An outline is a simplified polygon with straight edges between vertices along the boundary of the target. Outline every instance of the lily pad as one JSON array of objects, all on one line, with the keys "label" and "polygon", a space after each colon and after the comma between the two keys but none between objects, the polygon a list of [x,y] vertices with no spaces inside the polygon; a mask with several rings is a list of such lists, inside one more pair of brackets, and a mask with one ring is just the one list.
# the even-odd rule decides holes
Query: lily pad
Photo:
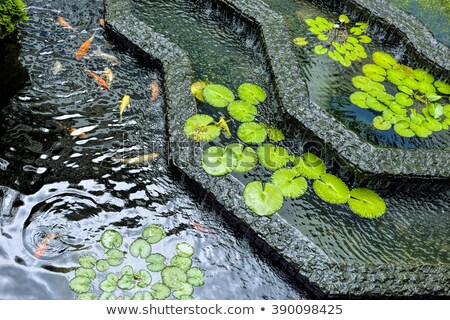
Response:
[{"label": "lily pad", "polygon": [[365,66],[364,64],[362,69],[364,74],[372,80],[374,81],[381,82],[385,80],[386,74],[386,70],[381,67],[375,64],[366,64]]},{"label": "lily pad", "polygon": [[192,265],[192,261],[191,259],[186,257],[182,257],[178,255],[175,255],[170,261],[170,266],[175,267],[177,267],[184,271],[187,271]]},{"label": "lily pad", "polygon": [[304,46],[308,44],[308,42],[306,38],[302,37],[298,37],[293,40],[293,43],[299,46]]},{"label": "lily pad", "polygon": [[146,241],[150,244],[155,244],[162,240],[166,235],[166,233],[162,227],[158,225],[153,224],[145,228],[142,233],[142,238],[146,239]]},{"label": "lily pad", "polygon": [[173,267],[169,266],[164,269],[161,273],[162,280],[164,284],[168,286],[170,288],[175,289],[180,288],[183,284],[187,282],[187,277],[186,272],[181,269],[177,267]]},{"label": "lily pad", "polygon": [[116,296],[115,295],[111,293],[104,292],[98,296],[98,300],[116,300]]},{"label": "lily pad", "polygon": [[285,137],[283,133],[280,129],[271,127],[272,128],[268,128],[268,136],[271,141],[275,142],[279,142],[285,140]]},{"label": "lily pad", "polygon": [[237,131],[237,136],[238,134],[239,139],[246,143],[253,144],[259,144],[265,141],[267,136],[267,131],[265,125],[259,123],[251,122],[247,122],[249,123],[244,123],[240,125]]},{"label": "lily pad", "polygon": [[347,24],[351,21],[350,20],[347,15],[343,14],[340,14],[338,18],[341,23],[343,23]]},{"label": "lily pad", "polygon": [[152,280],[152,278],[149,272],[145,270],[141,269],[143,270],[140,270],[136,273],[133,276],[134,279],[138,281],[137,284],[138,287],[143,288],[147,287],[151,282]]},{"label": "lily pad", "polygon": [[82,276],[86,277],[90,279],[92,279],[96,278],[96,273],[94,269],[90,268],[86,268],[80,267],[81,268],[77,268],[75,272],[75,276]]},{"label": "lily pad", "polygon": [[93,269],[96,264],[97,260],[94,256],[90,255],[84,255],[79,258],[79,263],[81,267],[88,269]]},{"label": "lily pad", "polygon": [[79,300],[95,300],[96,296],[95,294],[88,292],[87,293],[83,293],[78,295],[76,299]]},{"label": "lily pad", "polygon": [[283,205],[283,201],[284,201],[282,192],[274,184],[270,183],[266,183],[263,190],[263,184],[258,181],[254,181],[247,184],[244,189],[243,195],[245,204],[255,213],[260,216],[267,216],[271,215],[280,210]]},{"label": "lily pad", "polygon": [[85,293],[89,291],[91,284],[91,279],[87,277],[83,276],[75,276],[69,283],[69,285],[70,289],[79,294]]},{"label": "lily pad", "polygon": [[267,97],[267,96],[264,90],[259,86],[254,84],[248,83],[244,83],[239,86],[238,90],[238,94],[241,99],[248,102],[249,103],[255,105],[265,101]]},{"label": "lily pad", "polygon": [[294,169],[301,175],[309,179],[318,179],[326,173],[326,166],[324,162],[320,158],[315,155],[311,153],[305,153],[300,157],[296,158],[294,162]]},{"label": "lily pad", "polygon": [[133,268],[132,266],[128,265],[126,266],[124,266],[121,271],[121,275],[126,275],[133,276],[134,273]]},{"label": "lily pad", "polygon": [[231,117],[232,117],[238,121],[243,122],[250,122],[254,120],[256,115],[257,115],[257,109],[254,105],[247,102],[245,101],[239,100],[233,102],[228,105],[228,111]]},{"label": "lily pad", "polygon": [[173,292],[173,296],[177,299],[180,300],[185,296],[191,296],[194,290],[193,286],[191,284],[187,283],[183,283],[178,289]]},{"label": "lily pad", "polygon": [[394,128],[395,132],[401,136],[404,137],[410,138],[415,136],[415,135],[414,131],[410,129],[410,123],[406,121],[400,121],[396,123],[395,122]]},{"label": "lily pad", "polygon": [[288,151],[284,148],[280,146],[276,146],[270,143],[266,143],[257,148],[257,152],[259,159],[260,163],[267,168],[272,170],[276,170],[286,166],[290,159]]},{"label": "lily pad", "polygon": [[117,285],[120,289],[125,290],[130,290],[134,288],[135,288],[136,284],[134,279],[132,275],[124,274],[126,275],[122,275],[120,279],[118,280]]},{"label": "lily pad", "polygon": [[359,40],[362,44],[363,43],[367,44],[372,42],[372,40],[369,36],[363,35],[362,34],[359,38]]},{"label": "lily pad", "polygon": [[422,81],[423,82],[419,82],[419,85],[418,90],[425,95],[434,95],[436,92],[436,88],[430,83]]},{"label": "lily pad", "polygon": [[386,53],[382,52],[374,52],[372,56],[373,61],[379,66],[385,69],[392,69],[397,63],[397,62],[393,57]]},{"label": "lily pad", "polygon": [[328,48],[326,48],[322,45],[316,45],[314,48],[314,52],[317,54],[326,54],[328,52]]},{"label": "lily pad", "polygon": [[151,287],[152,291],[152,295],[155,300],[163,300],[169,297],[171,292],[170,288],[164,284],[162,283],[156,283]]},{"label": "lily pad", "polygon": [[106,256],[108,257],[106,260],[110,266],[117,266],[123,263],[124,257],[125,256],[124,253],[116,249],[110,249],[106,252]]},{"label": "lily pad", "polygon": [[202,157],[202,166],[205,171],[209,174],[213,176],[222,176],[227,174],[232,171],[236,166],[238,161],[234,153],[229,149],[218,147],[213,146],[205,150]]},{"label": "lily pad", "polygon": [[111,282],[107,280],[105,280],[101,282],[99,286],[100,289],[105,292],[110,293],[114,292],[117,286],[116,285],[116,284]]},{"label": "lily pad", "polygon": [[203,90],[208,84],[207,82],[203,81],[197,81],[193,83],[190,88],[191,92],[195,97],[198,100],[204,102],[203,94]]},{"label": "lily pad", "polygon": [[320,178],[320,180],[315,180],[313,186],[316,193],[322,200],[335,204],[342,204],[347,202],[350,196],[350,192],[348,186],[338,177],[327,173]]},{"label": "lily pad", "polygon": [[96,266],[96,267],[99,272],[103,272],[108,270],[109,269],[109,265],[108,263],[105,259],[101,259],[97,261]]},{"label": "lily pad", "polygon": [[208,84],[203,90],[203,96],[206,102],[213,106],[218,108],[222,108],[228,106],[234,99],[234,95],[232,91],[226,87],[222,85],[212,84]]},{"label": "lily pad", "polygon": [[436,81],[434,84],[438,91],[446,95],[450,95],[450,84],[444,83],[446,82]]},{"label": "lily pad", "polygon": [[366,105],[366,100],[369,95],[368,93],[359,91],[357,92],[355,92],[350,95],[350,101],[357,106],[364,109],[370,108]]},{"label": "lily pad", "polygon": [[426,122],[423,122],[425,123],[421,125],[417,125],[413,123],[410,123],[409,125],[409,129],[403,129],[406,130],[411,130],[414,134],[418,136],[418,137],[425,138],[429,137],[432,133],[432,131],[428,129],[425,125]]},{"label": "lily pad", "polygon": [[386,131],[390,129],[391,129],[392,125],[389,121],[387,121],[382,117],[384,116],[378,116],[373,119],[373,124],[376,129]]},{"label": "lily pad", "polygon": [[226,149],[230,150],[234,155],[237,161],[233,169],[234,172],[246,172],[251,170],[255,167],[258,162],[258,157],[256,153],[253,149],[249,147],[245,147],[245,146],[241,144],[235,143],[236,144],[231,144],[226,147]]},{"label": "lily pad", "polygon": [[114,284],[118,284],[117,283],[119,279],[118,275],[114,273],[111,272],[110,274],[109,272],[106,278],[106,280]]},{"label": "lily pad", "polygon": [[414,102],[413,99],[410,98],[410,96],[402,92],[400,92],[396,94],[395,97],[396,102],[401,105],[404,106],[409,107],[407,106],[412,106]]},{"label": "lily pad", "polygon": [[193,267],[186,271],[186,273],[188,278],[187,282],[194,286],[200,286],[204,285],[204,271],[201,269],[197,267]]},{"label": "lily pad", "polygon": [[196,114],[187,119],[184,126],[184,131],[187,136],[192,139],[198,141],[212,141],[220,135],[221,129],[220,127],[216,125],[213,118],[207,115],[201,114]]},{"label": "lily pad", "polygon": [[430,84],[434,82],[434,77],[423,69],[418,68],[418,69],[413,70],[414,77],[420,82],[425,82],[430,83]]},{"label": "lily pad", "polygon": [[115,249],[119,248],[122,244],[123,243],[123,239],[119,232],[115,230],[106,230],[102,235],[100,239],[101,242],[103,246],[107,249]]},{"label": "lily pad", "polygon": [[131,244],[129,249],[130,253],[133,257],[137,257],[146,258],[151,252],[151,247],[149,243],[145,240],[141,238],[140,238],[138,239],[137,239]]},{"label": "lily pad", "polygon": [[306,192],[308,185],[306,179],[302,177],[298,177],[298,173],[295,169],[283,168],[275,171],[271,178],[272,183],[277,186],[285,197],[294,198],[300,197]]},{"label": "lily pad", "polygon": [[348,201],[351,210],[362,217],[367,218],[377,218],[381,216],[385,213],[386,209],[386,204],[384,200],[376,193],[370,189],[362,188],[355,188],[350,193],[350,198]]},{"label": "lily pad", "polygon": [[366,100],[366,104],[369,108],[373,110],[382,112],[388,108],[387,106],[380,102],[375,98],[371,96],[368,96]]},{"label": "lily pad", "polygon": [[194,249],[192,246],[185,242],[183,242],[176,245],[176,251],[179,256],[188,258],[189,257],[193,255],[195,250]]},{"label": "lily pad", "polygon": [[163,270],[166,266],[165,263],[166,257],[158,253],[154,254],[151,254],[147,257],[146,262],[149,263],[146,268],[153,272],[159,272]]}]

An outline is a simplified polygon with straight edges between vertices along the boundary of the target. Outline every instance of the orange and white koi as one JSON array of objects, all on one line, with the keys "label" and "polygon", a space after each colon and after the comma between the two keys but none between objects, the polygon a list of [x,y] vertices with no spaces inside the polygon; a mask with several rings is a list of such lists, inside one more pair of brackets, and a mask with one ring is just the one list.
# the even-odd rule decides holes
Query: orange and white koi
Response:
[{"label": "orange and white koi", "polygon": [[151,96],[150,101],[153,102],[157,99],[159,93],[159,89],[158,82],[156,80],[152,82],[151,89]]},{"label": "orange and white koi", "polygon": [[101,87],[101,88],[105,89],[109,89],[109,86],[107,82],[101,77],[96,74],[90,70],[89,69],[85,69],[86,72],[96,80]]},{"label": "orange and white koi", "polygon": [[120,63],[120,61],[116,56],[102,52],[100,48],[98,48],[98,49],[94,51],[94,55],[114,65],[119,65]]},{"label": "orange and white koi", "polygon": [[60,25],[65,28],[69,29],[73,31],[76,31],[75,28],[74,28],[61,16],[59,16],[57,20]]},{"label": "orange and white koi", "polygon": [[[61,123],[57,121],[56,124],[61,128],[68,131],[71,135],[75,136],[84,137],[86,136],[86,133],[82,132],[78,134],[76,133],[77,129],[70,127],[70,128]],[[76,132],[75,133],[75,134],[72,133]]]},{"label": "orange and white koi", "polygon": [[58,233],[54,233],[46,236],[44,238],[36,250],[35,249],[34,256],[35,258],[39,259],[46,250],[51,240],[61,237],[62,236]]},{"label": "orange and white koi", "polygon": [[100,18],[99,21],[100,26],[103,27],[105,26],[105,20],[102,18]]},{"label": "orange and white koi", "polygon": [[112,70],[105,66],[104,71],[101,77],[106,80],[107,83],[110,87],[114,79],[114,75],[112,71]]},{"label": "orange and white koi", "polygon": [[76,59],[79,60],[85,56],[86,56],[91,46],[91,45],[96,33],[94,31],[94,33],[91,38],[90,38],[84,42],[76,53]]},{"label": "orange and white koi", "polygon": [[211,233],[208,230],[201,225],[195,222],[190,222],[190,223],[194,228],[195,229],[202,232],[207,233]]}]

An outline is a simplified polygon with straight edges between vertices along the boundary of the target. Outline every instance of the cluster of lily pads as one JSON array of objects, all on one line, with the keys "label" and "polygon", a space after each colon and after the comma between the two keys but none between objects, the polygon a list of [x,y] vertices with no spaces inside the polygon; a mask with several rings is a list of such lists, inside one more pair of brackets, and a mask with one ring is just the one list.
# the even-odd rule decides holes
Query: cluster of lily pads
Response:
[{"label": "cluster of lily pads", "polygon": [[382,113],[382,115],[376,116],[373,120],[374,127],[380,130],[389,130],[393,126],[396,133],[401,136],[410,138],[415,136],[425,138],[436,132],[449,129],[450,123],[450,85],[441,81],[436,81],[432,75],[420,68],[414,69],[399,63],[389,54],[382,52],[375,52],[372,56],[373,64],[365,64],[362,69],[364,75],[355,76],[352,80],[354,87],[361,90],[353,93],[350,97],[351,102],[360,108],[371,109]]},{"label": "cluster of lily pads", "polygon": [[[269,216],[280,210],[284,202],[284,198],[297,198],[301,196],[307,191],[308,185],[307,179],[314,180],[313,187],[317,195],[325,201],[335,204],[341,204],[348,203],[352,211],[365,218],[376,218],[384,214],[386,210],[386,205],[383,199],[370,189],[357,188],[350,191],[346,184],[338,177],[326,172],[326,165],[322,160],[312,153],[306,153],[299,157],[291,156],[286,148],[272,143],[264,143],[268,139],[275,143],[283,141],[285,137],[281,130],[269,126],[265,124],[254,121],[258,113],[257,105],[265,101],[267,96],[262,88],[254,84],[245,83],[238,87],[238,95],[241,100],[236,100],[232,91],[224,86],[215,84],[210,84],[199,81],[192,84],[191,91],[200,101],[204,101],[218,108],[227,108],[230,116],[241,123],[237,130],[237,135],[242,143],[231,143],[224,147],[212,146],[204,150],[202,158],[202,167],[209,174],[213,176],[223,176],[231,172],[247,172],[253,169],[259,163],[266,168],[273,171],[270,182],[263,184],[259,181],[250,182],[245,186],[243,194],[245,204],[255,213],[260,216]],[[211,141],[218,137],[222,131],[231,136],[227,121],[223,117],[217,122],[210,116],[202,114],[197,114],[187,119],[184,128],[186,135],[195,141]],[[257,145],[256,152],[251,145]]]},{"label": "cluster of lily pads", "polygon": [[[119,232],[114,230],[107,230],[101,235],[100,242],[106,250],[105,256],[98,259],[92,255],[84,255],[79,258],[80,267],[75,270],[75,274],[69,284],[70,288],[78,294],[77,299],[90,300],[96,299],[103,300],[161,300],[169,298],[171,294],[175,298],[180,300],[193,299],[194,287],[204,285],[204,271],[197,267],[193,267],[191,257],[194,253],[194,248],[185,242],[180,243],[176,245],[176,255],[166,264],[166,257],[159,253],[152,253],[152,245],[157,243],[164,238],[166,234],[163,228],[158,225],[150,225],[143,230],[140,237],[131,243],[128,249],[131,256],[140,260],[146,267],[135,271],[132,265],[122,266],[126,258],[127,251],[122,250],[123,238]],[[158,276],[161,280],[152,284],[152,280]],[[94,281],[99,282],[98,289],[94,287]]]},{"label": "cluster of lily pads", "polygon": [[[306,19],[305,23],[309,26],[309,30],[323,43],[315,46],[313,51],[317,54],[328,54],[329,57],[346,67],[348,67],[355,61],[362,59],[367,58],[367,54],[361,43],[366,44],[370,43],[372,39],[366,35],[368,24],[364,22],[356,22],[353,26],[349,26],[350,20],[345,14],[341,14],[338,19],[340,23],[336,23],[319,16],[314,19]],[[308,44],[307,38],[299,37],[292,40],[296,45],[303,46]]]}]

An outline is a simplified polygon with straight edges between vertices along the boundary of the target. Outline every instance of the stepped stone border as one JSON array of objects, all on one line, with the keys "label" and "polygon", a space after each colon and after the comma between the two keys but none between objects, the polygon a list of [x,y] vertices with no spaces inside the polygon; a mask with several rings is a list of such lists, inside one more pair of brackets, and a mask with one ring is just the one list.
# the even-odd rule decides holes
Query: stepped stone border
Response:
[{"label": "stepped stone border", "polygon": [[[235,196],[242,193],[243,185],[233,177],[229,175],[218,179],[210,176],[202,170],[199,157],[194,157],[197,146],[189,141],[183,131],[183,125],[186,119],[196,113],[196,103],[189,90],[193,78],[188,56],[184,51],[134,17],[130,0],[105,0],[105,17],[107,30],[123,44],[135,50],[137,54],[148,55],[161,63],[164,79],[165,99],[168,113],[167,120],[169,139],[169,147],[171,162],[189,178],[196,182],[206,193],[211,195],[224,209],[226,214],[230,214],[242,224],[251,228],[255,234],[282,258],[303,282],[306,287],[318,297],[411,297],[450,296],[450,287],[448,283],[450,272],[448,265],[437,265],[349,264],[338,263],[329,258],[324,252],[298,230],[290,225],[277,214],[270,217],[257,218],[244,204],[242,197]],[[264,11],[268,16],[279,17],[258,1],[251,1],[252,13]],[[233,1],[243,4],[247,1]],[[282,19],[278,21],[282,27]],[[282,63],[278,69],[283,67]]]}]

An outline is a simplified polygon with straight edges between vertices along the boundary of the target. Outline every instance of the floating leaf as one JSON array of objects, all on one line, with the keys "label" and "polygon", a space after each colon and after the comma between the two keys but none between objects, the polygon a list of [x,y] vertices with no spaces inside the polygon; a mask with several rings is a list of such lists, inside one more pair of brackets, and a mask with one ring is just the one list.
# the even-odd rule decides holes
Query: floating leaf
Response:
[{"label": "floating leaf", "polygon": [[353,33],[355,35],[361,35],[363,32],[364,31],[360,28],[356,27],[352,27],[350,30],[350,33]]},{"label": "floating leaf", "polygon": [[311,153],[305,153],[300,157],[296,158],[294,162],[294,169],[301,175],[309,179],[318,179],[326,173],[326,166],[324,162],[320,158],[315,155]]},{"label": "floating leaf", "polygon": [[359,43],[359,40],[357,38],[350,36],[348,36],[346,40],[347,42],[352,44],[355,45]]},{"label": "floating leaf", "polygon": [[252,122],[247,122],[249,123],[244,123],[240,125],[237,131],[237,136],[238,134],[239,139],[246,143],[253,144],[259,144],[265,141],[267,136],[267,132],[266,128],[263,124]]},{"label": "floating leaf", "polygon": [[278,142],[285,140],[285,137],[283,133],[280,129],[272,127],[267,129],[268,133],[268,136],[271,141]]},{"label": "floating leaf", "polygon": [[136,273],[133,275],[134,279],[138,281],[137,286],[143,288],[147,287],[151,282],[152,280],[152,278],[149,272],[145,270],[141,269],[143,270],[140,270]]},{"label": "floating leaf", "polygon": [[418,69],[413,70],[414,77],[420,82],[428,82],[426,83],[432,84],[434,81],[434,77],[423,69],[418,68]]},{"label": "floating leaf", "polygon": [[237,120],[241,122],[250,122],[254,120],[256,115],[257,115],[257,108],[253,105],[245,101],[241,101],[239,100],[233,102],[229,104],[228,109],[230,116]]},{"label": "floating leaf", "polygon": [[412,123],[410,123],[409,126],[410,129],[403,129],[406,130],[411,130],[414,134],[418,136],[418,137],[425,138],[431,135],[432,133],[432,131],[428,129],[425,125],[425,122],[423,125],[419,125]]},{"label": "floating leaf", "polygon": [[331,174],[324,174],[320,180],[315,180],[313,186],[316,193],[322,200],[335,204],[342,204],[347,202],[350,196],[350,192],[348,186],[338,177]]},{"label": "floating leaf", "polygon": [[364,109],[370,108],[366,105],[366,100],[369,95],[368,93],[359,91],[357,92],[355,92],[350,95],[350,101],[357,106]]},{"label": "floating leaf", "polygon": [[114,284],[118,284],[117,283],[119,279],[120,278],[116,275],[118,274],[112,273],[108,273],[107,278],[106,276],[106,280]]},{"label": "floating leaf", "polygon": [[200,286],[204,285],[204,271],[201,269],[197,267],[193,267],[186,271],[186,273],[188,278],[187,282],[194,286]]},{"label": "floating leaf", "polygon": [[427,97],[427,98],[429,101],[434,102],[439,100],[443,97],[442,96],[436,95],[430,95],[428,96]]},{"label": "floating leaf", "polygon": [[306,191],[308,186],[306,179],[302,177],[298,177],[298,174],[296,170],[288,168],[283,168],[275,171],[271,178],[271,182],[280,189],[284,197],[296,198],[302,196]]},{"label": "floating leaf", "polygon": [[96,266],[97,270],[101,272],[107,271],[109,269],[109,265],[107,261],[105,259],[101,259],[97,261]]},{"label": "floating leaf", "polygon": [[266,183],[263,190],[263,184],[258,181],[254,181],[247,184],[244,189],[243,195],[245,204],[255,213],[260,216],[267,216],[271,215],[280,210],[283,205],[283,201],[284,201],[282,193],[276,186],[271,183]]},{"label": "floating leaf", "polygon": [[180,288],[183,284],[187,282],[187,277],[186,272],[179,268],[169,266],[164,269],[161,273],[162,280],[164,284],[168,286],[170,288],[175,289]]},{"label": "floating leaf", "polygon": [[317,38],[322,41],[326,41],[330,38],[326,35],[324,34],[319,34],[317,37]]},{"label": "floating leaf", "polygon": [[116,300],[116,296],[114,294],[110,293],[103,292],[103,293],[99,295],[98,300]]},{"label": "floating leaf", "polygon": [[92,269],[96,264],[97,260],[94,256],[90,255],[84,255],[79,258],[79,263],[83,268]]},{"label": "floating leaf", "polygon": [[227,174],[232,171],[236,166],[238,161],[234,153],[230,150],[225,148],[217,147],[213,146],[205,150],[202,157],[202,166],[205,171],[209,174],[213,176],[222,176]]},{"label": "floating leaf", "polygon": [[386,205],[384,201],[378,194],[373,191],[369,189],[363,188],[355,188],[350,193],[350,198],[348,201],[351,210],[362,217],[367,218],[377,218],[381,216],[385,213],[386,209]]},{"label": "floating leaf", "polygon": [[158,272],[164,269],[166,266],[164,263],[166,259],[166,257],[158,253],[156,254],[151,254],[147,257],[146,262],[149,263],[147,266],[148,269],[153,272]]},{"label": "floating leaf", "polygon": [[387,73],[387,77],[390,82],[398,86],[402,85],[406,78],[406,75],[400,70],[394,69],[390,69],[385,73]]},{"label": "floating leaf", "polygon": [[391,102],[389,105],[390,110],[394,112],[396,114],[406,116],[407,114],[407,110],[406,112],[405,106],[399,104],[395,102]]},{"label": "floating leaf", "polygon": [[203,93],[203,89],[207,86],[207,82],[203,81],[197,81],[193,83],[190,88],[191,92],[195,97],[198,100],[204,102]]},{"label": "floating leaf", "polygon": [[114,292],[116,288],[116,284],[108,281],[109,280],[105,280],[101,282],[99,286],[100,289],[105,292],[110,293]]},{"label": "floating leaf", "polygon": [[438,103],[433,103],[429,105],[428,110],[431,116],[435,118],[433,119],[440,119],[444,114],[444,106]]},{"label": "floating leaf", "polygon": [[90,268],[86,268],[80,267],[82,268],[77,268],[75,272],[75,276],[82,276],[86,277],[90,279],[92,279],[96,278],[96,273],[94,269]]},{"label": "floating leaf", "polygon": [[178,289],[173,292],[173,296],[177,299],[182,301],[182,297],[187,296],[191,296],[194,290],[193,286],[191,284],[187,283],[183,283]]},{"label": "floating leaf", "polygon": [[72,279],[69,283],[69,285],[70,289],[79,294],[85,293],[89,291],[91,283],[91,279],[87,277],[83,276],[77,276]]},{"label": "floating leaf", "polygon": [[162,227],[158,225],[153,224],[145,228],[142,233],[142,237],[149,243],[152,244],[156,244],[166,236],[166,233]]},{"label": "floating leaf", "polygon": [[267,96],[264,90],[259,86],[254,84],[248,83],[244,83],[239,86],[238,90],[238,94],[241,99],[251,104],[255,105],[265,101],[267,97]]},{"label": "floating leaf", "polygon": [[298,37],[293,40],[293,43],[299,46],[304,46],[308,44],[308,40],[307,42],[306,38],[302,37]]},{"label": "floating leaf", "polygon": [[381,67],[375,64],[365,64],[362,69],[364,74],[372,80],[374,81],[381,82],[385,80],[386,74],[386,70]]},{"label": "floating leaf", "polygon": [[134,288],[135,288],[136,285],[134,279],[132,275],[124,274],[126,275],[122,275],[120,279],[118,280],[117,285],[120,289],[125,290],[130,290]]},{"label": "floating leaf", "polygon": [[402,84],[404,86],[411,88],[413,90],[417,90],[419,85],[419,84],[416,80],[406,77],[408,78],[403,79]]},{"label": "floating leaf", "polygon": [[78,295],[76,299],[79,300],[95,300],[96,296],[95,294],[88,292],[87,293],[83,293]]},{"label": "floating leaf", "polygon": [[276,170],[281,168],[285,166],[289,161],[289,153],[285,148],[268,143],[260,146],[257,151],[260,163],[267,168],[272,170]]},{"label": "floating leaf", "polygon": [[375,52],[374,54],[373,52],[372,58],[375,63],[376,64],[385,69],[392,69],[397,63],[395,59],[393,57],[386,53],[382,52]]},{"label": "floating leaf", "polygon": [[408,95],[402,92],[400,92],[395,95],[395,101],[399,104],[403,106],[412,106],[414,102]]},{"label": "floating leaf", "polygon": [[234,95],[231,90],[226,87],[222,85],[212,84],[208,84],[203,90],[203,96],[206,102],[215,107],[220,108],[226,107],[230,103],[234,100]]},{"label": "floating leaf", "polygon": [[392,125],[389,121],[386,121],[382,116],[378,116],[373,119],[373,124],[376,129],[385,131],[391,129]]},{"label": "floating leaf", "polygon": [[163,300],[169,297],[171,292],[169,287],[162,283],[156,283],[151,287],[152,291],[152,295],[155,300]]},{"label": "floating leaf", "polygon": [[187,136],[192,139],[198,141],[212,141],[220,135],[221,129],[219,126],[215,125],[213,118],[207,115],[201,114],[196,114],[187,119],[184,126],[184,131]]},{"label": "floating leaf", "polygon": [[125,256],[124,253],[116,249],[110,249],[106,252],[106,256],[108,257],[106,260],[110,266],[117,266],[123,263],[124,257]]},{"label": "floating leaf", "polygon": [[400,85],[399,87],[398,85],[398,90],[410,96],[412,96],[414,92],[412,89],[406,86]]},{"label": "floating leaf", "polygon": [[400,121],[396,123],[395,122],[394,128],[395,132],[401,136],[409,138],[410,138],[416,135],[415,134],[409,127],[410,127],[410,123],[406,121]]},{"label": "floating leaf", "polygon": [[107,249],[116,249],[120,247],[122,245],[123,239],[119,232],[118,232],[114,230],[106,230],[102,235],[100,239],[101,242],[103,246]]},{"label": "floating leaf", "polygon": [[134,273],[133,268],[132,266],[128,265],[126,266],[124,266],[121,271],[121,275],[126,275],[133,276]]},{"label": "floating leaf", "polygon": [[253,149],[249,147],[245,147],[244,145],[235,143],[236,144],[231,144],[226,147],[227,150],[231,151],[234,155],[237,161],[233,169],[234,172],[246,172],[252,170],[256,165],[258,161],[258,157],[256,153]]},{"label": "floating leaf", "polygon": [[183,242],[176,245],[176,249],[177,255],[181,256],[182,257],[189,257],[193,255],[194,253],[194,249],[192,246],[185,242]]},{"label": "floating leaf", "polygon": [[387,106],[380,102],[375,98],[371,96],[368,96],[366,100],[366,105],[373,110],[382,112],[388,108]]},{"label": "floating leaf", "polygon": [[450,95],[450,85],[446,83],[440,81],[436,81],[434,84],[438,91],[446,95]]},{"label": "floating leaf", "polygon": [[138,239],[137,239],[131,244],[129,249],[130,253],[133,257],[137,257],[146,258],[151,252],[151,247],[149,243],[145,240],[141,238],[140,238]]},{"label": "floating leaf", "polygon": [[347,24],[351,21],[350,20],[347,15],[343,14],[340,14],[338,18],[341,23],[343,23]]},{"label": "floating leaf", "polygon": [[[434,132],[438,132],[442,130],[442,124],[438,121],[432,118],[428,118],[426,122],[425,120],[423,123],[423,126],[430,131]],[[421,136],[417,134],[418,133],[415,133],[419,136]],[[413,130],[414,132],[414,129]]]},{"label": "floating leaf", "polygon": [[328,51],[328,49],[321,45],[316,45],[314,48],[314,52],[317,54],[326,54]]},{"label": "floating leaf", "polygon": [[372,42],[372,39],[370,37],[363,35],[362,34],[359,38],[359,40],[362,44],[363,43],[367,44]]},{"label": "floating leaf", "polygon": [[434,95],[436,92],[436,88],[430,83],[422,81],[423,82],[419,82],[419,85],[418,90],[425,95]]},{"label": "floating leaf", "polygon": [[170,264],[171,266],[180,268],[181,270],[186,271],[192,266],[192,261],[191,259],[186,257],[182,257],[178,255],[176,255],[171,259]]}]

